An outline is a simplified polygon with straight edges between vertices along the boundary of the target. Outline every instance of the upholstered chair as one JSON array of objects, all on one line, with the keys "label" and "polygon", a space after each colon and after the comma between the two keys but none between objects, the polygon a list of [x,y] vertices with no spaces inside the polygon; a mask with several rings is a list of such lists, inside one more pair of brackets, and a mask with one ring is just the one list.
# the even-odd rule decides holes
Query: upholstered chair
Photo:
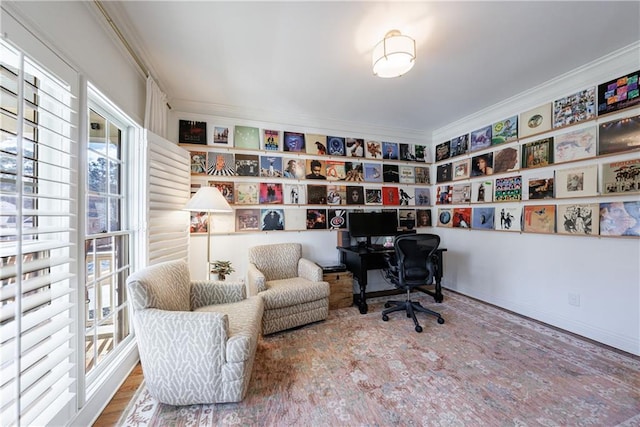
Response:
[{"label": "upholstered chair", "polygon": [[248,281],[250,295],[259,295],[263,300],[265,309],[263,317],[262,330],[265,335],[323,320],[327,318],[329,305],[329,284],[323,280],[322,268],[313,262],[302,257],[302,245],[297,243],[276,244],[256,246],[249,248]]},{"label": "upholstered chair", "polygon": [[262,299],[258,297],[246,298],[246,288],[243,282],[229,283],[225,282],[191,281],[187,263],[183,261],[170,261],[150,266],[132,274],[126,281],[132,304],[134,325],[145,382],[151,395],[162,403],[173,405],[185,405],[230,402],[238,402],[244,398],[249,384],[258,340],[260,336],[263,307]]}]

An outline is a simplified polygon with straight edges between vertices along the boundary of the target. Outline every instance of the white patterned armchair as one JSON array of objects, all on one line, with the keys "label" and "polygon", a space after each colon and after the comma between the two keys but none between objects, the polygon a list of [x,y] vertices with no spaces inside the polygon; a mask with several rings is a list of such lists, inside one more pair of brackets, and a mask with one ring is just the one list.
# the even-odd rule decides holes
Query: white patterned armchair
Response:
[{"label": "white patterned armchair", "polygon": [[191,281],[187,263],[183,261],[169,261],[145,268],[128,277],[127,286],[132,303],[134,325],[145,381],[151,395],[162,403],[177,405],[203,404],[241,401],[245,396],[249,383],[258,340],[260,335],[263,310],[263,301],[258,297],[246,298],[246,289],[244,283],[233,283],[202,281]]},{"label": "white patterned armchair", "polygon": [[301,256],[302,248],[300,243],[283,243],[282,244],[262,245],[249,248],[248,283],[251,295],[259,295],[264,303],[264,313],[262,323],[262,330],[265,335],[326,319],[328,315],[330,290],[328,282],[323,281],[322,268],[313,262]]}]

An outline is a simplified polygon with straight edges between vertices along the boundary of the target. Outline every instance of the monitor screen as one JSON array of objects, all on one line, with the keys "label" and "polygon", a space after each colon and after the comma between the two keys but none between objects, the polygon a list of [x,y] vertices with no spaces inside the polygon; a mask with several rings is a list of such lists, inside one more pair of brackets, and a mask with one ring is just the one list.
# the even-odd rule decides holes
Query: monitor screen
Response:
[{"label": "monitor screen", "polygon": [[352,237],[391,236],[397,234],[398,220],[396,212],[351,212],[348,216],[348,228],[349,232]]}]

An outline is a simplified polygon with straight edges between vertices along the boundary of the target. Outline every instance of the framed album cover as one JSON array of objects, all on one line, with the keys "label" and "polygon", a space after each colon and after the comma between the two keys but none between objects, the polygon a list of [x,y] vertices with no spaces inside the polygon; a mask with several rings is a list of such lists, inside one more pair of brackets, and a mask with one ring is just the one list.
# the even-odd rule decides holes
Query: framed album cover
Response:
[{"label": "framed album cover", "polygon": [[191,174],[206,175],[207,171],[207,151],[190,151],[190,156],[191,162],[190,166]]},{"label": "framed album cover", "polygon": [[277,156],[273,155],[260,155],[260,176],[263,177],[275,178],[279,178],[283,177],[283,168],[282,157]]},{"label": "framed album cover", "polygon": [[424,163],[424,162],[428,161],[427,158],[428,150],[427,146],[419,144],[416,144],[414,149],[415,153],[415,161],[418,162]]},{"label": "framed album cover", "polygon": [[280,132],[276,130],[272,130],[264,129],[263,132],[263,149],[266,151],[280,151]]},{"label": "framed album cover", "polygon": [[553,114],[553,128],[559,128],[579,123],[596,117],[596,110],[595,87],[592,87],[554,101]]},{"label": "framed album cover", "polygon": [[260,148],[260,134],[259,129],[255,127],[245,126],[235,126],[234,131],[234,146],[237,148],[253,149],[256,150]]},{"label": "framed album cover", "polygon": [[520,169],[520,160],[519,145],[514,147],[506,147],[495,152],[493,158],[493,173],[495,174],[515,171]]},{"label": "framed album cover", "polygon": [[597,153],[597,126],[590,127],[577,130],[554,136],[554,163],[559,163],[595,157]]},{"label": "framed album cover", "polygon": [[483,180],[481,181],[473,181],[471,184],[471,203],[487,203],[492,201],[493,197],[493,180]]},{"label": "framed album cover", "polygon": [[236,231],[240,232],[245,231],[260,231],[260,209],[235,209],[236,227]]},{"label": "framed album cover", "polygon": [[402,206],[406,206],[415,205],[414,190],[412,187],[408,186],[398,187],[399,204]]},{"label": "framed album cover", "polygon": [[213,143],[216,145],[228,145],[230,141],[229,140],[229,128],[227,127],[216,126],[214,128]]},{"label": "framed album cover", "polygon": [[522,230],[521,226],[522,214],[522,206],[518,205],[510,205],[507,206],[496,208],[494,229],[501,231],[516,231],[518,232]]},{"label": "framed album cover", "polygon": [[399,167],[399,177],[400,183],[410,184],[414,184],[415,182],[415,170],[413,166],[409,166],[401,165]]},{"label": "framed album cover", "polygon": [[334,181],[342,181],[346,179],[345,161],[331,160],[330,159],[325,161],[326,172],[326,176],[327,180]]},{"label": "framed album cover", "polygon": [[450,141],[450,157],[454,157],[462,155],[468,153],[469,138],[469,134],[465,134],[454,138]]},{"label": "framed album cover", "polygon": [[502,144],[508,142],[517,140],[518,136],[518,116],[513,116],[493,124],[492,127],[492,145],[497,145]]},{"label": "framed album cover", "polygon": [[470,133],[470,141],[469,152],[474,152],[486,148],[490,147],[492,142],[492,126],[490,125],[474,131]]},{"label": "framed album cover", "polygon": [[383,186],[382,191],[383,205],[400,205],[400,200],[399,191],[397,187],[387,187]]},{"label": "framed album cover", "polygon": [[598,85],[598,114],[599,116],[617,111],[640,104],[640,90],[638,86],[638,78],[640,74],[639,70]]},{"label": "framed album cover", "polygon": [[327,151],[329,155],[336,156],[346,156],[345,143],[345,139],[342,137],[331,136],[327,136]]},{"label": "framed album cover", "polygon": [[399,147],[398,143],[392,142],[384,142],[383,140],[382,145],[383,155],[383,159],[391,159],[398,160],[399,158]]},{"label": "framed album cover", "polygon": [[[363,163],[355,161],[347,161],[345,163],[346,181],[356,182],[360,182],[364,181]],[[396,169],[396,178],[397,176],[397,167]],[[384,177],[384,170],[383,175]]]},{"label": "framed album cover", "polygon": [[436,162],[445,160],[449,158],[450,156],[450,141],[446,141],[444,142],[436,145],[435,150],[435,160]]},{"label": "framed album cover", "polygon": [[305,184],[292,184],[284,183],[283,186],[283,192],[284,204],[291,204],[295,205],[307,203],[306,186]]},{"label": "framed album cover", "polygon": [[618,201],[610,202],[600,203],[600,235],[605,236],[640,236],[640,201]]},{"label": "framed album cover", "polygon": [[454,181],[459,180],[466,179],[470,177],[471,162],[470,159],[466,159],[462,160],[453,162],[452,169],[452,177]]},{"label": "framed album cover", "polygon": [[398,209],[398,216],[399,226],[404,230],[413,230],[416,226],[416,213],[415,209]]},{"label": "framed album cover", "polygon": [[430,184],[430,170],[428,166],[416,166],[415,169],[415,180],[416,184]]},{"label": "framed album cover", "polygon": [[285,217],[283,209],[270,209],[261,209],[261,225],[260,230],[264,231],[279,230],[284,230],[284,225]]},{"label": "framed album cover", "polygon": [[452,196],[451,200],[452,204],[461,204],[470,203],[471,193],[471,184],[467,182],[468,183],[457,184],[453,185],[452,190]]},{"label": "framed album cover", "polygon": [[345,205],[347,197],[347,187],[344,185],[339,185],[331,184],[327,186],[327,204],[332,205]]},{"label": "framed album cover", "polygon": [[388,183],[399,183],[399,166],[390,164],[383,164],[383,182]]},{"label": "framed album cover", "polygon": [[236,175],[241,176],[259,176],[260,169],[259,164],[259,155],[239,153],[235,155],[235,163]]},{"label": "framed album cover", "polygon": [[306,209],[284,209],[284,218],[285,230],[292,231],[299,231],[306,230],[307,222],[307,214]]},{"label": "framed album cover", "polygon": [[471,176],[475,177],[478,176],[485,176],[493,174],[493,153],[489,152],[473,157],[471,161]]},{"label": "framed album cover", "polygon": [[207,145],[207,123],[202,121],[197,121],[179,120],[179,138],[177,142],[187,144],[196,144]]},{"label": "framed album cover", "polygon": [[296,158],[288,157],[283,157],[283,169],[282,173],[284,178],[299,179],[303,179],[305,176],[306,164],[305,159]]},{"label": "framed album cover", "polygon": [[554,183],[553,172],[549,172],[550,177],[542,178],[537,177],[528,179],[528,200],[550,199],[554,199]]},{"label": "framed album cover", "polygon": [[283,188],[281,183],[259,183],[259,204],[281,204],[284,202],[283,193]]},{"label": "framed album cover", "polygon": [[451,204],[452,198],[452,186],[448,185],[437,186],[436,195],[436,204]]},{"label": "framed album cover", "polygon": [[365,204],[368,205],[382,205],[382,192],[381,188],[366,188],[365,191]]},{"label": "framed album cover", "polygon": [[636,193],[640,192],[640,158],[628,160],[608,163],[602,165],[603,191],[605,195],[612,194],[621,194]]},{"label": "framed album cover", "polygon": [[549,137],[532,142],[523,144],[522,147],[522,157],[521,168],[525,169],[528,168],[534,168],[547,166],[553,163],[553,137]]},{"label": "framed album cover", "polygon": [[234,154],[226,152],[209,152],[207,159],[208,164],[207,171],[207,175],[218,176],[236,176]]},{"label": "framed album cover", "polygon": [[522,176],[511,176],[513,177],[500,178],[496,178],[495,182],[494,199],[495,202],[503,202],[520,201],[522,198]]},{"label": "framed album cover", "polygon": [[525,232],[551,234],[555,233],[555,205],[551,204],[552,205],[528,205],[524,207],[523,231]]},{"label": "framed album cover", "polygon": [[401,143],[399,145],[399,154],[400,160],[407,161],[415,161],[416,159],[415,151],[415,147],[413,144]]},{"label": "framed album cover", "polygon": [[305,137],[304,133],[284,131],[284,146],[283,144],[284,151],[293,152],[305,152]]},{"label": "framed album cover", "polygon": [[307,209],[306,230],[316,229],[327,229],[327,209]]},{"label": "framed album cover", "polygon": [[577,168],[556,170],[554,182],[556,198],[585,197],[594,196],[598,194],[597,189],[598,167],[596,164]]},{"label": "framed album cover", "polygon": [[346,152],[346,157],[354,157],[361,158],[365,157],[364,139],[358,138],[345,138]]},{"label": "framed album cover", "polygon": [[306,133],[305,136],[305,149],[307,154],[318,155],[328,155],[327,144],[327,138],[325,135]]},{"label": "framed album cover", "polygon": [[604,155],[618,153],[640,149],[640,115],[611,121],[599,125],[598,144],[598,155]]},{"label": "framed album cover", "polygon": [[383,182],[382,171],[382,163],[364,163],[364,180],[367,182]]},{"label": "framed album cover", "polygon": [[579,203],[577,204],[561,204],[557,205],[557,224],[556,228],[558,234],[587,235],[599,235],[599,203],[584,204]]},{"label": "framed album cover", "polygon": [[365,143],[366,147],[365,154],[365,158],[370,159],[382,159],[382,143],[378,141],[372,141],[370,140]]},{"label": "framed album cover", "polygon": [[472,215],[471,226],[472,229],[485,229],[490,230],[494,229],[494,225],[495,207],[474,207],[472,211]]},{"label": "framed album cover", "polygon": [[470,229],[472,209],[470,208],[454,208],[453,213],[452,228],[461,228]]},{"label": "framed album cover", "polygon": [[432,225],[432,220],[431,209],[418,209],[416,210],[417,220],[417,227],[431,227]]},{"label": "framed album cover", "polygon": [[442,227],[451,228],[453,223],[453,208],[438,208],[437,225],[438,227]]},{"label": "framed album cover", "polygon": [[343,209],[328,209],[328,228],[332,230],[345,229],[347,228],[347,218],[346,220],[347,211]]},{"label": "framed album cover", "polygon": [[415,205],[420,206],[431,206],[431,189],[428,187],[417,187],[414,189],[415,197]]},{"label": "framed album cover", "polygon": [[259,183],[249,182],[244,182],[240,183],[236,183],[234,187],[235,193],[235,204],[240,204],[253,205],[259,203],[258,192],[259,194]]},{"label": "framed album cover", "polygon": [[519,138],[523,138],[551,130],[552,118],[551,119],[552,104],[548,103],[520,114],[519,119]]},{"label": "framed album cover", "polygon": [[447,164],[442,164],[437,166],[436,173],[437,171],[436,179],[436,183],[440,183],[447,182],[452,180],[452,163],[445,163]]}]

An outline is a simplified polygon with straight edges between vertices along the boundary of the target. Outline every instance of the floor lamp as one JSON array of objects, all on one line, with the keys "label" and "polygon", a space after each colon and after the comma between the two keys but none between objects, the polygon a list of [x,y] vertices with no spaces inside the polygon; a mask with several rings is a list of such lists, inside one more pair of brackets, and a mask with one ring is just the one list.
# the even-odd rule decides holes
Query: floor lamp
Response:
[{"label": "floor lamp", "polygon": [[232,212],[232,209],[218,188],[210,186],[202,186],[188,202],[183,209],[188,211],[203,212],[207,212],[207,271],[206,280],[209,279],[211,264],[210,251],[211,229],[211,214],[215,212]]}]

